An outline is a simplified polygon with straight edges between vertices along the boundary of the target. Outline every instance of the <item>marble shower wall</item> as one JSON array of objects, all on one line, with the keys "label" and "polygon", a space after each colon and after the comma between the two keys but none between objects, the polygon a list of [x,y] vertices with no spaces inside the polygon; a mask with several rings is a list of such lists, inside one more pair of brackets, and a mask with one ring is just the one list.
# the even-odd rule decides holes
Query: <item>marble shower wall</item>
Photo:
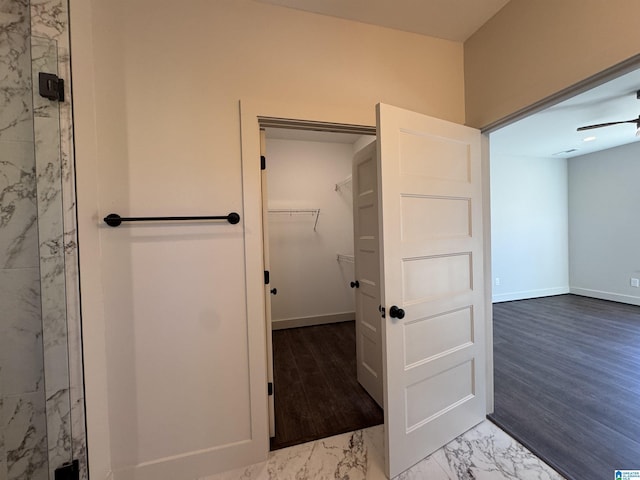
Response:
[{"label": "marble shower wall", "polygon": [[[74,181],[70,92],[68,9],[66,0],[0,0],[0,303],[2,310],[0,325],[0,479],[53,479],[53,470],[73,458],[80,460],[82,478],[87,478],[77,261]],[[57,74],[65,80],[65,102],[59,103],[47,100],[36,94],[37,76],[40,71]]]},{"label": "marble shower wall", "polygon": [[0,303],[1,307],[0,322],[0,479],[48,479],[48,474],[40,285],[33,114],[31,86],[30,21],[28,2],[17,0],[0,0]]}]

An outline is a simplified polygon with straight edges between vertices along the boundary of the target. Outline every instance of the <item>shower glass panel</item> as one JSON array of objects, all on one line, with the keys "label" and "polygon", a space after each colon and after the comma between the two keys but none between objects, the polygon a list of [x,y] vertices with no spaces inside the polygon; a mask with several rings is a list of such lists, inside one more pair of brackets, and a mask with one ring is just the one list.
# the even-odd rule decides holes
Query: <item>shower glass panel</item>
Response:
[{"label": "shower glass panel", "polygon": [[61,152],[60,102],[39,96],[39,72],[58,74],[58,46],[56,40],[32,35],[32,12],[44,10],[42,3],[34,7],[28,0],[0,0],[0,480],[55,480],[55,470],[72,461],[73,453],[70,388],[62,190],[63,156]]}]

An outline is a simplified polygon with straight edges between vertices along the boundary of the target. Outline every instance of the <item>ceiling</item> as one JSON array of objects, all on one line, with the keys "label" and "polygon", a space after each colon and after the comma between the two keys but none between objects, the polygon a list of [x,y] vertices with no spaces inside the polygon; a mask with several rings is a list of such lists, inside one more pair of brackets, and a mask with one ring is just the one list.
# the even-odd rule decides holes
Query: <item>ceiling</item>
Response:
[{"label": "ceiling", "polygon": [[261,2],[345,19],[449,40],[463,42],[479,29],[482,25],[499,11],[510,0],[256,0]]},{"label": "ceiling", "polygon": [[[579,126],[624,120],[637,119],[640,114],[640,101],[636,97],[636,93],[640,88],[640,70],[636,70],[595,88],[494,132],[491,135],[491,152],[534,157],[549,157],[570,158],[638,141],[640,137],[635,137],[636,129],[635,124],[624,124],[577,132]],[[596,137],[593,141],[584,142],[587,137]]]}]

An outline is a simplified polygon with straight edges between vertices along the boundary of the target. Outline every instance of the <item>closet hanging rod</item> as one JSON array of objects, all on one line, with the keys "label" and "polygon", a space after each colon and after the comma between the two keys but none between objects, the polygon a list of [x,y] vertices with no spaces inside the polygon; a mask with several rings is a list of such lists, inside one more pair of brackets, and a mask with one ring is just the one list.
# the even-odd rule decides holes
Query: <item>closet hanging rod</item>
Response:
[{"label": "closet hanging rod", "polygon": [[232,212],[224,216],[184,216],[162,217],[122,217],[118,214],[112,213],[108,215],[103,219],[106,224],[112,227],[117,227],[123,222],[159,221],[185,221],[208,220],[225,220],[231,224],[236,224],[240,222],[240,217],[238,213]]},{"label": "closet hanging rod", "polygon": [[320,209],[269,209],[268,212],[271,213],[288,213],[286,214],[301,213],[314,214],[314,215],[320,211]]},{"label": "closet hanging rod", "polygon": [[267,213],[276,214],[287,214],[291,215],[296,214],[310,214],[315,216],[314,230],[315,232],[317,227],[320,211],[320,209],[269,209]]}]

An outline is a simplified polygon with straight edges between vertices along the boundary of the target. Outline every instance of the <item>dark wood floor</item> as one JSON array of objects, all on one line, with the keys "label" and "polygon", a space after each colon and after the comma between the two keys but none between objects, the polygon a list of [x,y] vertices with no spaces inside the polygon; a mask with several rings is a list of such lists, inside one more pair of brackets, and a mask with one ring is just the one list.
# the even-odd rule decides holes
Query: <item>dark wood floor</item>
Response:
[{"label": "dark wood floor", "polygon": [[369,427],[383,423],[383,411],[359,384],[356,377],[356,346],[354,321],[331,324],[273,331],[274,379],[276,436],[271,439],[271,450],[277,449],[333,435]]},{"label": "dark wood floor", "polygon": [[640,469],[640,307],[569,295],[494,304],[495,413],[491,419],[527,446],[567,478],[573,480],[600,480],[613,478],[614,469]]}]

